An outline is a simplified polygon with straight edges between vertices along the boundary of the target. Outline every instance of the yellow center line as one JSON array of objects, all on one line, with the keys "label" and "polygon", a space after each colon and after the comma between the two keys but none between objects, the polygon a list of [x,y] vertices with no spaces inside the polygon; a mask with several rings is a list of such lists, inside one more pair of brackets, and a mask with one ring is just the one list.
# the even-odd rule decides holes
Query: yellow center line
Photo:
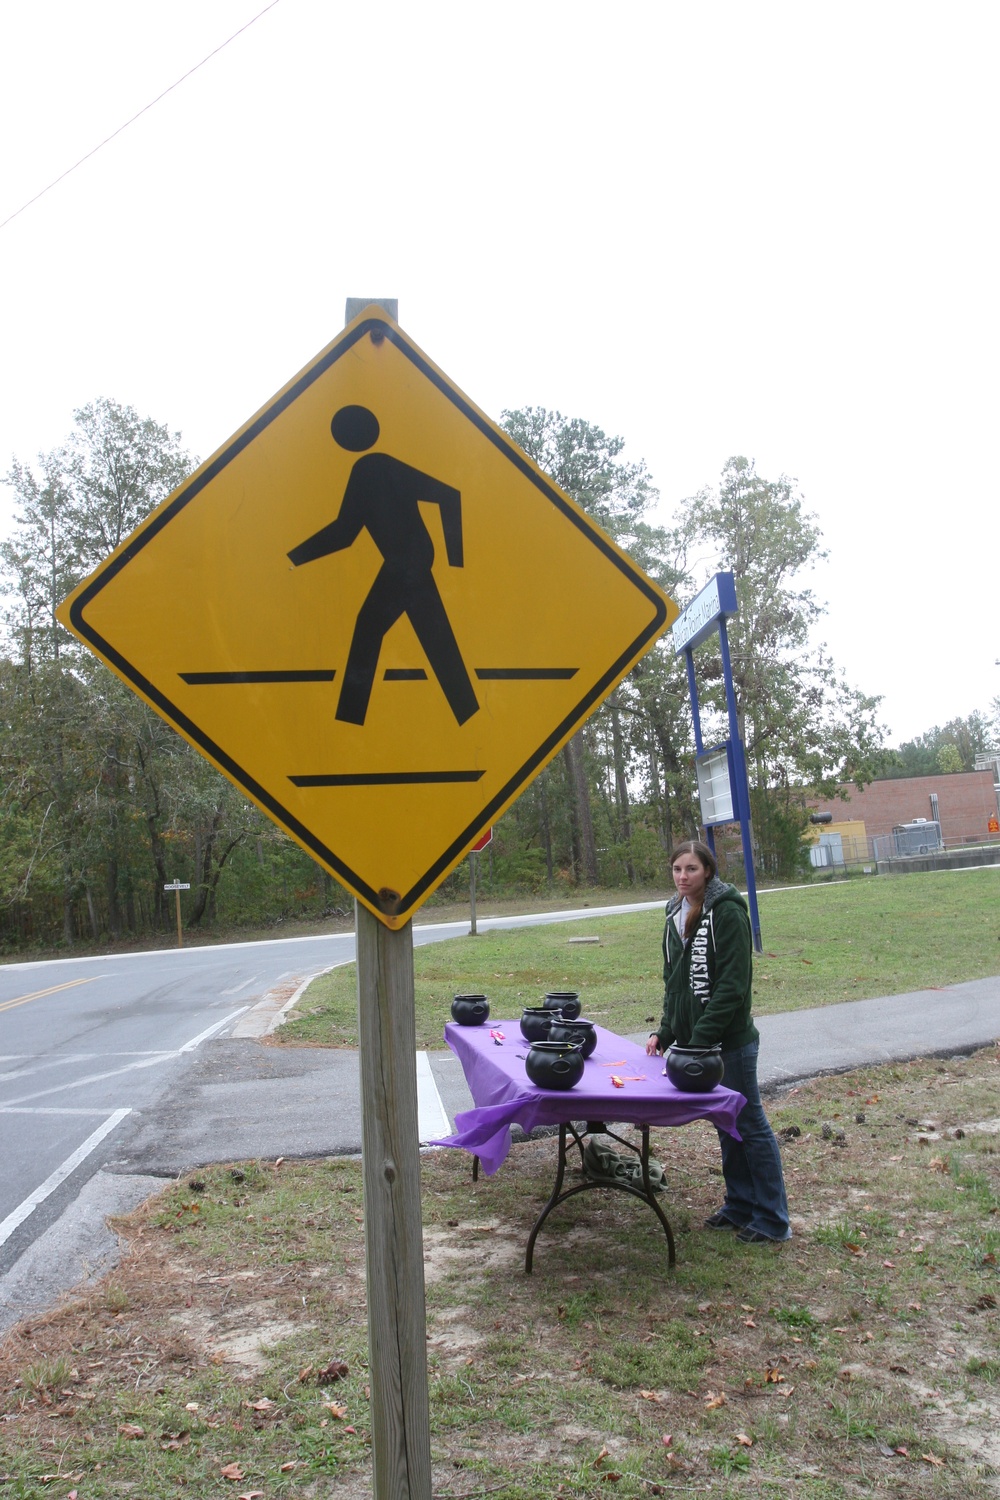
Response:
[{"label": "yellow center line", "polygon": [[37,999],[77,986],[92,982],[101,976],[97,975],[70,981],[5,1001],[0,1002],[0,1013]]}]

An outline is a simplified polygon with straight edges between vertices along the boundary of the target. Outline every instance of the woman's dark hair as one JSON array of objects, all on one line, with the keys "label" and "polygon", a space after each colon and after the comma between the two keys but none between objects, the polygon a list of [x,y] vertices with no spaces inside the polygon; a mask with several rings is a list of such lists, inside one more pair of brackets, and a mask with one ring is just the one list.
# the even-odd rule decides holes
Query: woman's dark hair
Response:
[{"label": "woman's dark hair", "polygon": [[[676,859],[685,854],[693,854],[706,870],[709,881],[717,875],[717,863],[714,855],[707,845],[697,840],[687,840],[676,846],[670,853],[669,862],[671,870]],[[697,907],[692,906],[688,914],[683,936],[685,942],[690,939],[701,917],[703,903],[699,903]]]}]

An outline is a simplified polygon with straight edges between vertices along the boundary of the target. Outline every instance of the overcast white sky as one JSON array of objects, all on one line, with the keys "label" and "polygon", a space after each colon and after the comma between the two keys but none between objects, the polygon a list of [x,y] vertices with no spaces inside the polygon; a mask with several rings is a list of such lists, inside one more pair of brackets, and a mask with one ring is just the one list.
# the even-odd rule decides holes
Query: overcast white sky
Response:
[{"label": "overcast white sky", "polygon": [[[346,295],[397,295],[404,328],[494,418],[505,407],[541,403],[625,436],[628,456],[647,460],[668,518],[736,452],[753,457],[764,476],[794,475],[831,552],[810,581],[830,606],[822,634],[855,685],[881,695],[893,743],[987,705],[1000,688],[997,612],[998,207],[998,6],[983,0],[935,6],[912,0],[711,4],[535,0],[496,4],[282,1],[97,155],[1,230],[0,468],[57,444],[71,428],[73,408],[107,395],[180,430],[191,450],[204,458],[341,328]],[[0,220],[6,217],[264,8],[263,0],[0,0]],[[9,522],[10,494],[2,495],[0,530]]]}]

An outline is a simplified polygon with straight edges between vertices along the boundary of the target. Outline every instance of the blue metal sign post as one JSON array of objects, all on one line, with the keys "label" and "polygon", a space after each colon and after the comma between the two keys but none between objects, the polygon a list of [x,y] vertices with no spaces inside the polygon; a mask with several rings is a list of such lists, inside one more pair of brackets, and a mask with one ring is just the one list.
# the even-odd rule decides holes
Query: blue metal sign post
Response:
[{"label": "blue metal sign post", "polygon": [[[707,843],[715,854],[714,827],[737,820],[740,828],[754,947],[756,952],[762,952],[762,945],[753,852],[750,803],[745,753],[740,736],[726,621],[738,614],[733,572],[718,573],[681,615],[672,630],[675,654],[684,653],[692,707],[696,757],[700,769],[713,762],[712,769],[717,777],[722,751],[727,755],[730,798],[720,798],[720,808],[706,808],[703,794],[703,818]],[[703,741],[693,652],[697,645],[718,630],[729,724],[729,740],[707,753]]]}]

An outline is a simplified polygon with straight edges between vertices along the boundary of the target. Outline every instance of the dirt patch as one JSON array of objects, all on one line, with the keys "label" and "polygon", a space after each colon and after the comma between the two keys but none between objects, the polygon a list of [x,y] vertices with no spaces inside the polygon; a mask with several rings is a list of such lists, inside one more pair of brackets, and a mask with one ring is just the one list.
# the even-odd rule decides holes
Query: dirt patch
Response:
[{"label": "dirt patch", "polygon": [[433,1285],[457,1274],[484,1274],[501,1267],[508,1268],[514,1263],[523,1259],[523,1247],[509,1229],[496,1220],[478,1224],[463,1223],[456,1220],[443,1227],[425,1226],[423,1240],[425,1285]]},{"label": "dirt patch", "polygon": [[217,1361],[224,1360],[240,1367],[246,1379],[265,1373],[269,1363],[267,1351],[314,1325],[310,1323],[298,1323],[275,1316],[273,1307],[265,1303],[247,1303],[229,1316],[207,1308],[186,1308],[169,1316],[171,1324],[196,1345],[205,1357]]}]

